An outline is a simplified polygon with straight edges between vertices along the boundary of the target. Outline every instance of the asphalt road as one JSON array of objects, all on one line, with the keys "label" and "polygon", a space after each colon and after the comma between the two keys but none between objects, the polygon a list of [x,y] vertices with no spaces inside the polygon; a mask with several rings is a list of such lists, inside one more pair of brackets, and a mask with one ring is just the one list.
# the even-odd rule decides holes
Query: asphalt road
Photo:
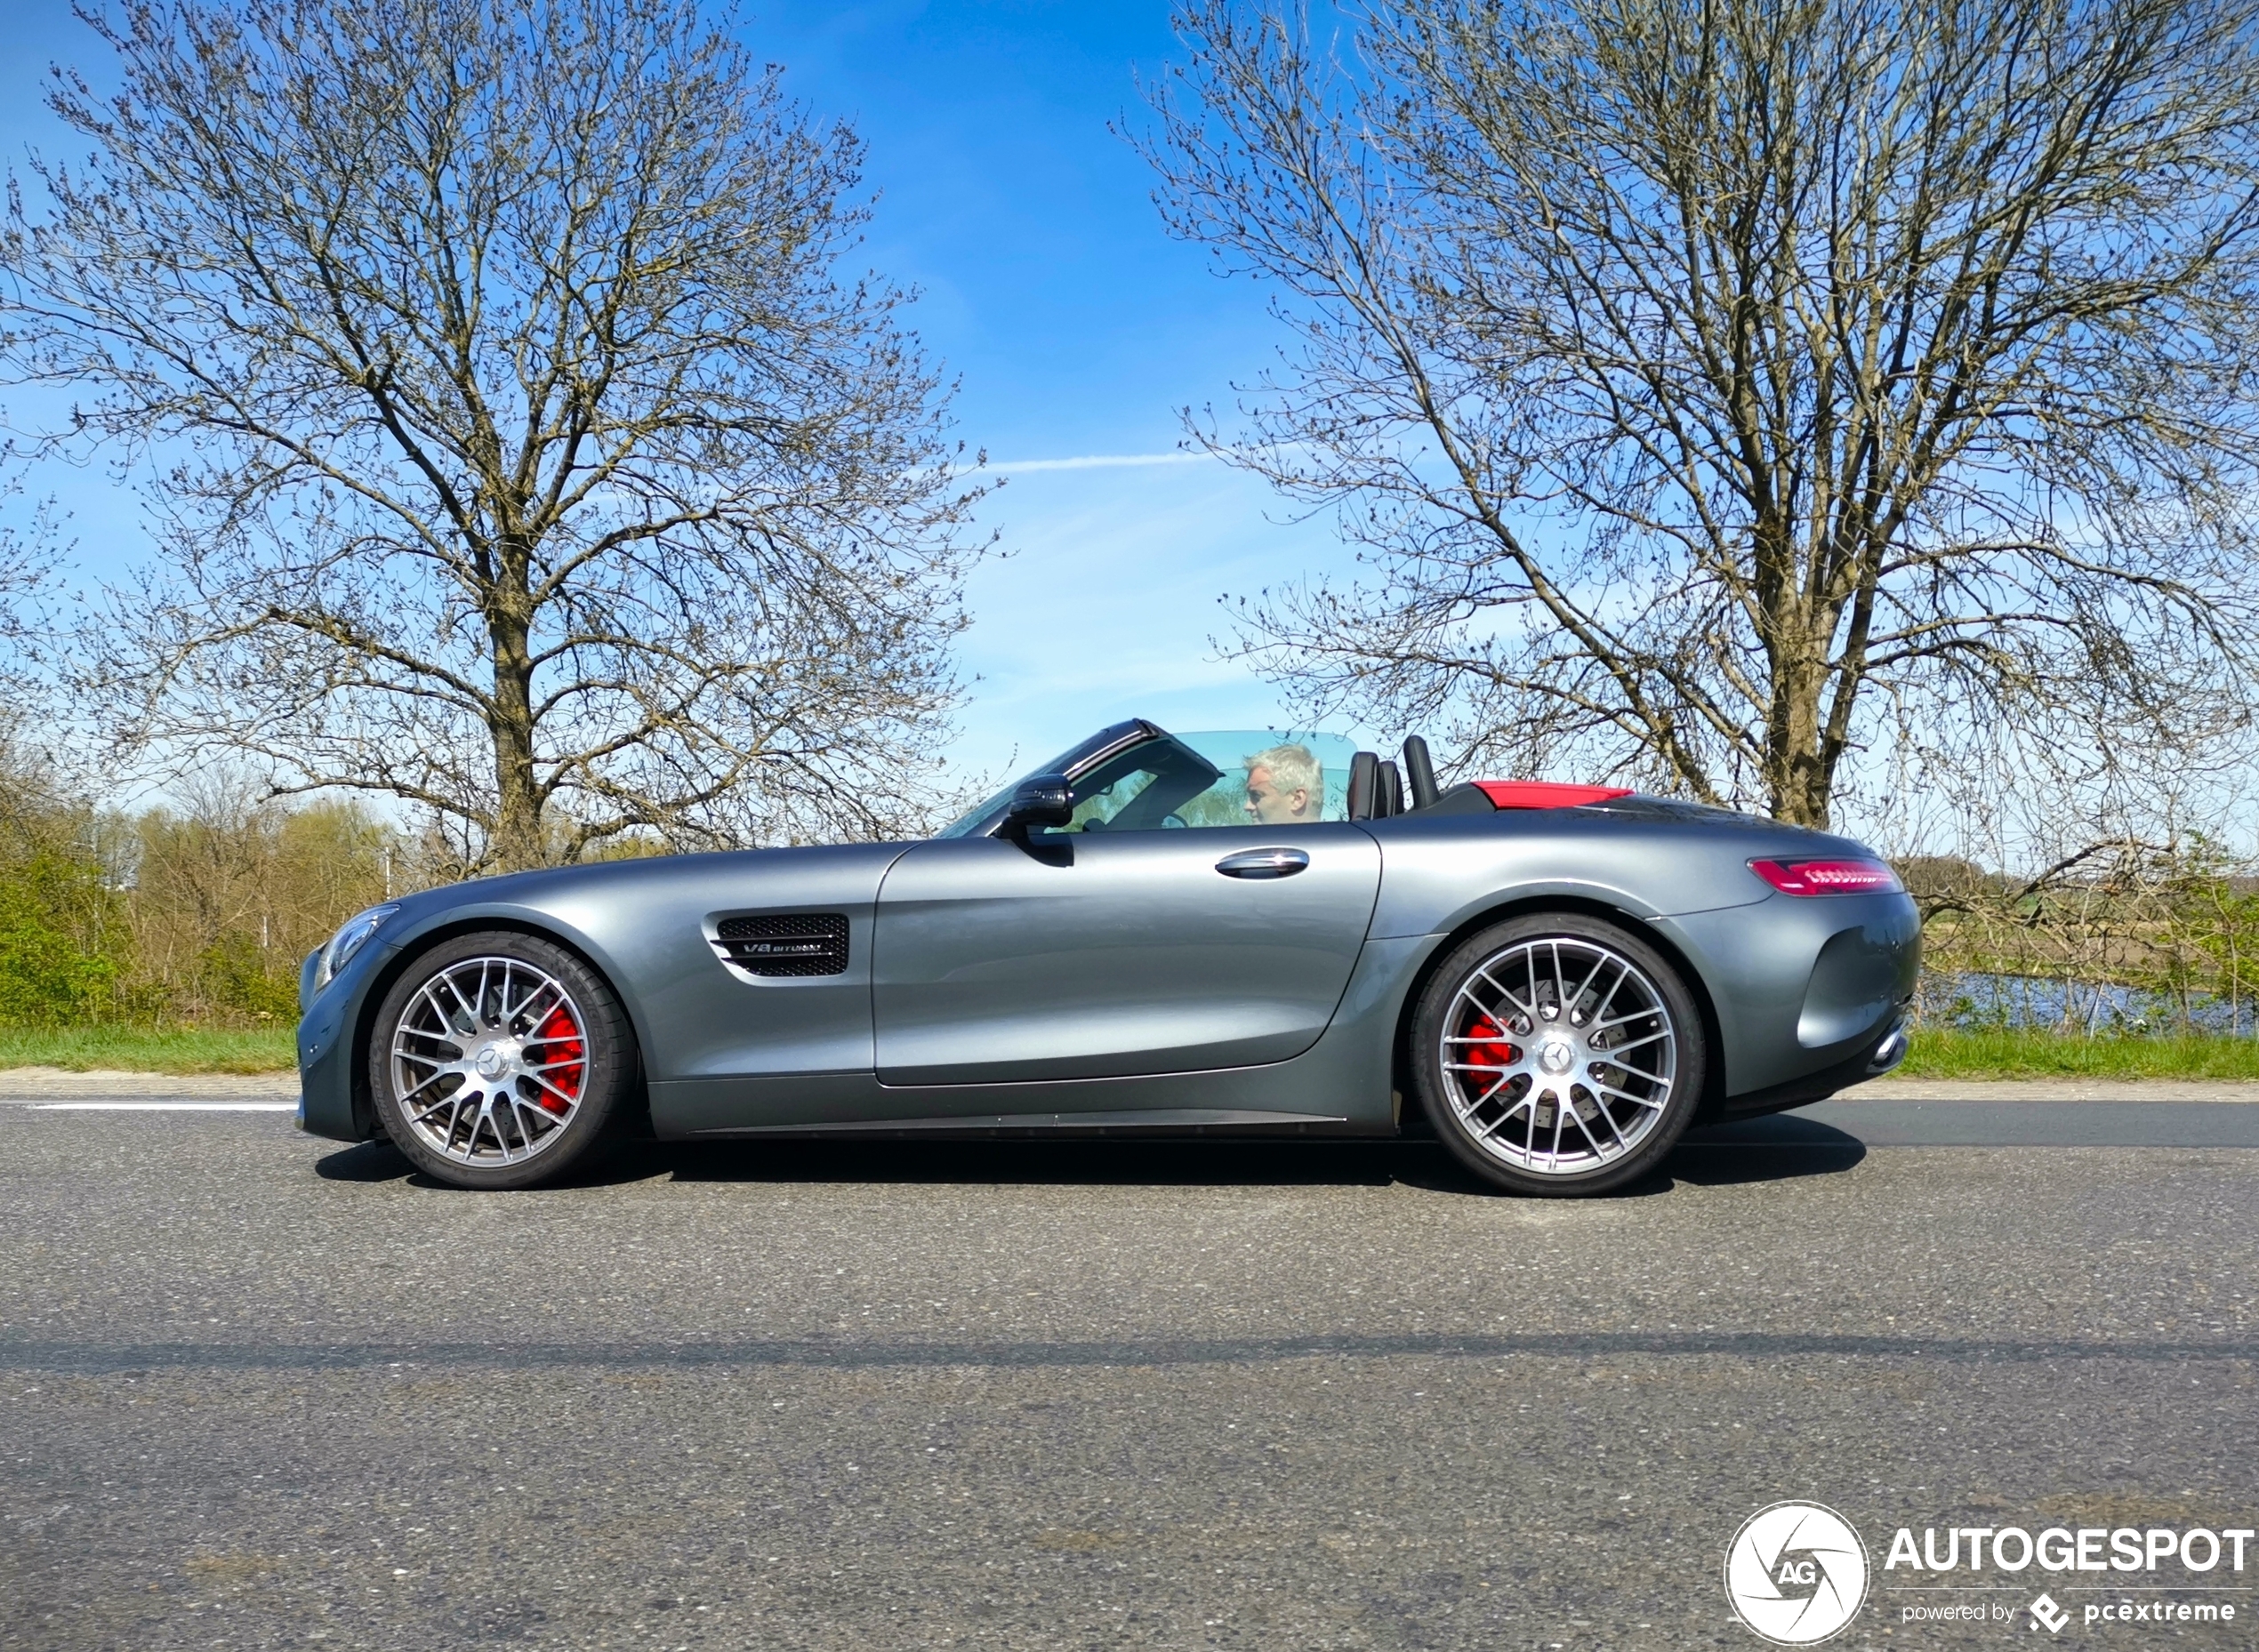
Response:
[{"label": "asphalt road", "polygon": [[[2058,1140],[2232,1138],[2246,1117],[2181,1126],[2150,1103],[2148,1125],[2023,1111],[1987,1128],[2021,1146],[1886,1145],[1974,1127],[1869,1113],[1688,1150],[1635,1196],[1581,1204],[1489,1198],[1420,1145],[644,1148],[577,1185],[519,1196],[470,1196],[418,1183],[389,1150],[314,1142],[275,1112],[0,1110],[0,1648],[1757,1648],[1729,1614],[1719,1568],[1735,1527],[1774,1500],[1811,1496],[1843,1512],[1879,1560],[1898,1526],[2259,1526],[2259,1153],[2246,1146],[2052,1146]],[[1885,1574],[1839,1647],[2036,1646],[2022,1618],[1967,1628],[1901,1622],[1901,1576]],[[2252,1644],[2259,1595],[2232,1626],[2070,1627],[2050,1645]]]}]

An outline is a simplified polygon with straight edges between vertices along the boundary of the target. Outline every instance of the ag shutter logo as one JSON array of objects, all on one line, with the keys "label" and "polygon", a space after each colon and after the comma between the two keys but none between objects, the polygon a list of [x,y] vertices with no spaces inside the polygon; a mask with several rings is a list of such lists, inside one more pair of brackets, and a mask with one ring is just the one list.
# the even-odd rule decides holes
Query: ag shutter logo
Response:
[{"label": "ag shutter logo", "polygon": [[1780,1646],[1808,1646],[1825,1640],[1846,1626],[1857,1614],[1868,1591],[1869,1562],[1866,1550],[1846,1520],[1823,1504],[1785,1501],[1760,1511],[1742,1525],[1727,1550],[1724,1577],[1726,1593],[1743,1624],[1760,1637]]}]

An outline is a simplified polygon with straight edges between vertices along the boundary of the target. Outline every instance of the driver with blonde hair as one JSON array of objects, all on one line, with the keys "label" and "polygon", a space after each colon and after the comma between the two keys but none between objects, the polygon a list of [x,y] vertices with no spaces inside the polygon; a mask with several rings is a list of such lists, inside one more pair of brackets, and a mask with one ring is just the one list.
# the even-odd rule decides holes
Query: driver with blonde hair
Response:
[{"label": "driver with blonde hair", "polygon": [[1324,795],[1322,766],[1308,747],[1298,743],[1283,743],[1243,758],[1247,774],[1245,811],[1257,824],[1302,824],[1316,822],[1322,818]]}]

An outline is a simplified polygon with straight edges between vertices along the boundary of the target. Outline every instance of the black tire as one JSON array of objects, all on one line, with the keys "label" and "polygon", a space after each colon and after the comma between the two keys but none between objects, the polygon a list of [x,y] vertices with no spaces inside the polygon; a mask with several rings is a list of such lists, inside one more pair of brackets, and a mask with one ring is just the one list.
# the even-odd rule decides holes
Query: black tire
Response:
[{"label": "black tire", "polygon": [[1588,1196],[1615,1191],[1650,1174],[1678,1142],[1703,1096],[1710,1055],[1699,1008],[1678,972],[1653,945],[1628,927],[1577,912],[1540,912],[1505,920],[1477,933],[1446,954],[1422,991],[1412,1022],[1411,1057],[1417,1095],[1438,1136],[1461,1163],[1497,1188],[1550,1198]]},{"label": "black tire", "polygon": [[368,1040],[368,1076],[377,1116],[392,1142],[424,1173],[459,1188],[492,1191],[526,1188],[590,1162],[610,1144],[640,1068],[631,1029],[615,992],[585,962],[557,944],[520,932],[495,931],[468,934],[439,942],[412,960],[378,1006]]}]

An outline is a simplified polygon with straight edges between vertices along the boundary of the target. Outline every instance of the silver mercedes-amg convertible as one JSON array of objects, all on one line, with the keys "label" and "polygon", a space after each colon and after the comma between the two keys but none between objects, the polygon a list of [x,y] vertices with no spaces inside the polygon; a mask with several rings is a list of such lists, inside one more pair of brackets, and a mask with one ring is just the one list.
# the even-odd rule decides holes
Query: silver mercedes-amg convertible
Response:
[{"label": "silver mercedes-amg convertible", "polygon": [[487,878],[412,894],[355,916],[303,966],[301,1126],[341,1141],[385,1135],[430,1175],[469,1188],[516,1189],[557,1175],[615,1137],[1290,1135],[1383,1137],[1430,1129],[1467,1166],[1500,1188],[1532,1194],[1597,1194],[1648,1174],[1691,1125],[1796,1107],[1893,1066],[1920,952],[1917,913],[1890,867],[1861,844],[1726,811],[1596,786],[1490,781],[1438,789],[1425,742],[1407,741],[1400,766],[1330,735],[1262,731],[1175,734],[1138,719],[1094,734],[928,840],[645,858]]}]

